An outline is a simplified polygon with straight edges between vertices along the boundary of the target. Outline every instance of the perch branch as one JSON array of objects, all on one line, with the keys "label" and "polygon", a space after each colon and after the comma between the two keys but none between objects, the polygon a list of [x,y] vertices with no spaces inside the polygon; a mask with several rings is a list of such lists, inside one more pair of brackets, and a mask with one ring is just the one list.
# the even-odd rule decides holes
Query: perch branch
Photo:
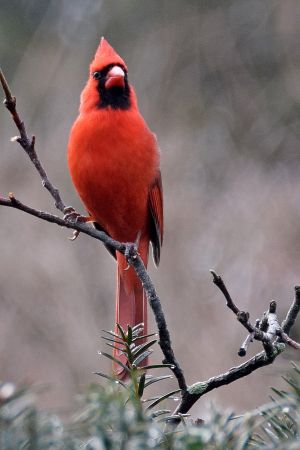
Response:
[{"label": "perch branch", "polygon": [[90,225],[80,222],[66,220],[59,217],[55,215],[42,211],[33,208],[23,203],[15,198],[14,194],[10,193],[8,198],[0,197],[0,205],[9,207],[17,209],[35,217],[42,220],[52,223],[54,223],[62,227],[79,231],[91,237],[101,241],[106,245],[110,246],[121,253],[125,254],[126,250],[128,244],[124,244],[114,240],[104,232],[97,230]]}]

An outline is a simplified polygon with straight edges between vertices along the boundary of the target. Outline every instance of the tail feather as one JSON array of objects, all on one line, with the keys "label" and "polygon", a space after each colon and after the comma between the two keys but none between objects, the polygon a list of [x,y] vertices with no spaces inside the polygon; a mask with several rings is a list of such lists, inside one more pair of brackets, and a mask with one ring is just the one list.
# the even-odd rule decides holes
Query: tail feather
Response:
[{"label": "tail feather", "polygon": [[[116,323],[119,323],[124,330],[127,330],[128,325],[132,327],[141,323],[143,323],[143,334],[147,335],[147,299],[140,281],[137,277],[133,269],[125,270],[126,266],[125,258],[121,255],[117,254],[117,280],[116,303]],[[116,363],[113,363],[113,373],[120,379],[126,379],[127,375],[126,370]],[[147,263],[148,255],[148,241],[145,245],[140,245],[139,251],[144,262]],[[113,356],[124,364],[127,362],[126,356],[122,354],[119,350],[114,349]],[[142,364],[147,365],[147,357]],[[142,344],[141,339],[138,344]]]}]

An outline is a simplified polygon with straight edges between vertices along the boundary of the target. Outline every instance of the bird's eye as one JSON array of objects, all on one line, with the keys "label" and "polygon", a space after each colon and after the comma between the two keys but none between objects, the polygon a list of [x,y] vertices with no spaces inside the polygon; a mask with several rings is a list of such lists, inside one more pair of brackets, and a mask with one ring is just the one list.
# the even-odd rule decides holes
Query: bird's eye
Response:
[{"label": "bird's eye", "polygon": [[92,75],[94,79],[99,80],[101,77],[101,73],[98,71],[97,71],[92,74]]}]

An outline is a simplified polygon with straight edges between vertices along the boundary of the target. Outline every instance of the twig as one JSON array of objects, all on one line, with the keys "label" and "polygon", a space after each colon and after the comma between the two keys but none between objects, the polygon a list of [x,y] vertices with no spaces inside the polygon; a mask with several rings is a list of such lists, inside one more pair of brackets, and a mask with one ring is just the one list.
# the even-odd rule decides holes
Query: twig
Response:
[{"label": "twig", "polygon": [[16,98],[12,95],[9,87],[7,82],[1,69],[0,70],[0,80],[5,96],[4,104],[11,114],[14,122],[19,131],[20,135],[16,137],[12,138],[12,141],[17,141],[21,146],[29,157],[39,174],[42,180],[42,184],[50,193],[55,201],[55,205],[59,210],[63,212],[66,207],[61,198],[59,191],[50,181],[37,155],[35,148],[35,136],[29,139],[26,131],[24,123],[21,119],[17,111],[16,106]]},{"label": "twig", "polygon": [[238,352],[238,355],[242,357],[244,357],[246,354],[249,346],[253,341],[253,333],[252,333],[248,335],[247,335],[246,339],[245,339],[240,348]]},{"label": "twig", "polygon": [[14,197],[14,194],[10,193],[8,198],[0,197],[0,205],[14,208],[24,212],[40,219],[48,222],[53,223],[65,228],[77,230],[104,243],[106,245],[110,246],[121,253],[125,254],[127,244],[124,244],[114,240],[105,233],[101,231],[95,230],[92,226],[85,223],[77,222],[76,221],[72,222],[61,218],[55,215],[42,211],[29,207],[31,206],[26,205]]},{"label": "twig", "polygon": [[[261,321],[257,320],[254,328],[249,321],[249,314],[240,311],[233,301],[221,277],[211,270],[213,277],[213,281],[220,289],[223,293],[226,299],[228,307],[235,313],[239,320],[250,332],[241,348],[246,350],[252,338],[260,340],[263,343],[264,351],[259,353],[244,363],[236,367],[231,368],[228,372],[213,377],[208,380],[195,383],[189,387],[183,394],[182,399],[176,410],[174,411],[174,415],[188,412],[197,400],[209,392],[221,386],[229,384],[250,374],[261,367],[271,364],[276,358],[285,348],[285,343],[297,349],[300,349],[300,344],[290,339],[288,335],[281,330],[276,314],[276,302],[272,301],[270,303],[269,310],[264,315],[264,320]],[[289,311],[283,324],[287,324],[293,325],[300,309],[299,300],[299,289],[296,289],[295,301]],[[176,426],[179,422],[175,418],[171,426]],[[275,342],[272,342],[275,336],[279,336]],[[263,328],[259,330],[259,325]]]},{"label": "twig", "polygon": [[[249,319],[249,313],[244,311],[239,310],[239,309],[233,301],[231,297],[221,276],[217,275],[215,271],[211,270],[210,271],[213,277],[213,281],[223,294],[226,300],[226,304],[231,311],[235,314],[238,320],[247,330],[250,334],[253,339],[260,341],[267,346],[268,351],[273,350],[270,348],[271,340],[270,335],[261,329],[257,327],[252,325]],[[276,310],[276,303],[275,308]]]},{"label": "twig", "polygon": [[300,348],[300,343],[297,342],[292,339],[285,333],[281,330],[278,331],[278,337],[279,335],[281,339],[280,340],[290,346],[294,348],[295,349],[299,350]]},{"label": "twig", "polygon": [[[246,354],[249,347],[250,343],[252,343],[254,339],[253,333],[250,333],[246,338],[242,344],[238,352],[238,355],[242,357],[244,357]],[[258,318],[256,321],[255,327],[258,328],[259,326],[260,321]]]},{"label": "twig", "polygon": [[295,295],[294,300],[289,310],[285,320],[283,322],[281,327],[282,327],[283,332],[287,334],[288,336],[290,333],[290,331],[294,324],[297,316],[300,310],[300,286],[295,286]]},{"label": "twig", "polygon": [[[241,311],[239,309],[233,301],[228,291],[222,278],[212,270],[213,281],[219,288],[224,295],[228,307],[232,310],[239,320],[250,333],[247,337],[241,348],[247,349],[250,342],[253,338],[262,342],[265,351],[259,353],[244,363],[236,367],[231,368],[228,372],[213,377],[208,380],[195,383],[187,388],[187,391],[183,392],[182,399],[176,410],[174,412],[174,416],[181,413],[185,414],[189,411],[196,401],[209,392],[221,386],[229,384],[250,374],[261,367],[271,364],[276,358],[285,348],[285,343],[296,349],[300,349],[300,344],[289,338],[288,334],[284,333],[280,327],[276,313],[276,302],[270,301],[269,309],[264,315],[262,321],[256,320],[255,328],[249,321],[249,314]],[[296,288],[296,294],[294,302],[291,307],[283,324],[287,323],[293,325],[300,309],[300,304],[299,300],[300,288]],[[170,425],[172,427],[176,427],[178,423],[178,419],[174,418]],[[274,342],[273,340],[276,336],[280,336]]]},{"label": "twig", "polygon": [[225,299],[226,299],[228,308],[232,310],[235,315],[236,315],[240,312],[238,308],[233,301],[221,277],[219,275],[218,276],[214,270],[210,270],[210,274],[211,273],[213,277],[213,281],[216,285],[221,291],[224,295]]}]

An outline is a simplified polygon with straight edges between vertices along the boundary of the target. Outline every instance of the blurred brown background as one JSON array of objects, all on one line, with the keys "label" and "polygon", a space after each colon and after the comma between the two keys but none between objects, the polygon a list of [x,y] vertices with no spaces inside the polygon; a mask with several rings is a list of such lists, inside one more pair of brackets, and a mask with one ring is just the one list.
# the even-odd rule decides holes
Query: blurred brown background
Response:
[{"label": "blurred brown background", "polygon": [[[60,189],[64,201],[83,211],[70,180],[66,162],[66,151],[69,129],[77,114],[80,93],[88,76],[88,66],[103,34],[127,62],[130,78],[136,89],[141,111],[158,138],[162,152],[162,168],[164,185],[166,232],[161,264],[158,271],[150,269],[163,303],[177,356],[185,370],[189,382],[206,379],[242,362],[236,353],[246,333],[226,308],[222,296],[212,284],[209,269],[213,268],[223,276],[240,307],[250,311],[253,321],[266,308],[270,299],[278,299],[282,318],[293,297],[293,286],[299,282],[300,244],[300,191],[299,108],[300,93],[299,22],[300,4],[298,0],[194,0],[121,0],[72,0],[0,0],[0,44],[1,64],[18,100],[18,107],[30,133],[37,135],[37,149],[51,179]],[[1,379],[20,382],[50,383],[51,389],[43,403],[54,407],[70,405],[75,390],[96,378],[90,373],[109,368],[96,352],[103,346],[99,338],[101,329],[113,327],[115,269],[113,261],[101,245],[82,235],[74,244],[68,241],[69,232],[2,206],[0,210],[0,343]],[[54,212],[52,201],[29,162],[18,146],[8,140],[17,133],[7,112],[0,107],[0,193],[13,191],[17,197],[35,207]],[[291,351],[270,366],[233,385],[217,390],[194,407],[195,414],[212,400],[221,407],[243,411],[262,404],[268,398],[270,385],[280,386],[279,374],[288,368],[290,358],[297,360],[298,355]],[[155,358],[159,360],[161,352],[157,349]],[[260,347],[254,343],[252,353]]]}]

